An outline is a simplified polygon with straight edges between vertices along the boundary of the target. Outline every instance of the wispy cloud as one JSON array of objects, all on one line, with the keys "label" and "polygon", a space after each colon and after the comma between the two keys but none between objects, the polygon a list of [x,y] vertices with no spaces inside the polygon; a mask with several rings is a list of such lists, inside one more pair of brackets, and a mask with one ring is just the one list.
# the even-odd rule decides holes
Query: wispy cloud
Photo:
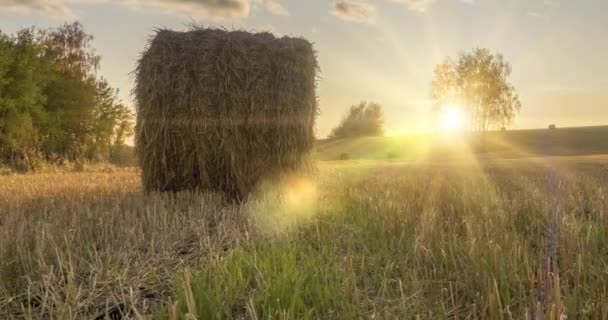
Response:
[{"label": "wispy cloud", "polygon": [[42,13],[55,18],[65,18],[70,19],[75,17],[75,13],[69,8],[63,0],[0,0],[0,10],[24,13],[37,12]]},{"label": "wispy cloud", "polygon": [[409,8],[411,10],[413,10],[421,12],[425,12],[428,8],[435,0],[389,0],[396,3],[402,4]]},{"label": "wispy cloud", "polygon": [[195,17],[208,17],[230,19],[244,18],[249,16],[251,7],[251,0],[119,0],[118,2],[132,6],[149,7],[179,14],[186,14]]},{"label": "wispy cloud", "polygon": [[[426,12],[434,2],[438,1],[436,0],[388,0],[395,3],[401,4],[405,6],[409,9],[415,11],[422,12]],[[473,5],[476,3],[476,0],[459,0],[462,2],[466,4]],[[544,0],[547,1],[551,1],[549,0]]]},{"label": "wispy cloud", "polygon": [[179,14],[186,14],[196,17],[207,17],[225,19],[241,19],[249,16],[254,5],[259,5],[271,14],[283,16],[289,16],[289,11],[277,0],[113,0],[133,5],[144,7],[152,7],[165,10]]},{"label": "wispy cloud", "polygon": [[79,4],[111,3],[134,8],[149,8],[168,13],[187,15],[193,17],[206,17],[224,19],[239,19],[249,17],[253,4],[259,4],[266,10],[272,14],[285,16],[289,15],[288,10],[277,0],[0,0],[0,10],[8,10],[26,13],[33,12],[39,12],[53,17],[70,18],[75,18],[76,16],[71,6]]},{"label": "wispy cloud", "polygon": [[376,20],[377,12],[376,8],[372,5],[368,3],[360,1],[350,0],[342,0],[340,1],[336,1],[331,12],[332,15],[340,19],[350,21],[361,23],[373,24]]},{"label": "wispy cloud", "polygon": [[266,10],[271,13],[275,15],[286,16],[290,16],[289,12],[282,4],[275,0],[263,0],[263,4]]}]

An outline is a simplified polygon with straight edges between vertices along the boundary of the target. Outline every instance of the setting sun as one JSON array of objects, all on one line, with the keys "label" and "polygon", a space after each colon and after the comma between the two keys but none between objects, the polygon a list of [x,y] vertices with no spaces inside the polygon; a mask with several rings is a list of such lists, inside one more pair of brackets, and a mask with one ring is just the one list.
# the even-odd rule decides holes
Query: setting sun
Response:
[{"label": "setting sun", "polygon": [[444,108],[441,112],[439,116],[439,126],[442,131],[459,132],[464,130],[466,121],[464,112],[462,106],[451,105]]}]

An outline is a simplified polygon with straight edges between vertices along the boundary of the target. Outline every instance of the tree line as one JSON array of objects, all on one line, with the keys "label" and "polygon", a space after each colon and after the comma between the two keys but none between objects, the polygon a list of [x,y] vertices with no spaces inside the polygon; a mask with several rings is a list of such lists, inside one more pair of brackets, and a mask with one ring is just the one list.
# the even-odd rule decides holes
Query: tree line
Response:
[{"label": "tree line", "polygon": [[76,22],[55,28],[40,30],[33,28],[22,29],[12,35],[0,31],[0,163],[20,171],[36,169],[41,163],[92,160],[111,160],[114,152],[120,149],[131,134],[134,114],[118,98],[118,92],[103,78],[97,75],[101,58],[91,46],[93,37],[85,32],[81,24]]}]

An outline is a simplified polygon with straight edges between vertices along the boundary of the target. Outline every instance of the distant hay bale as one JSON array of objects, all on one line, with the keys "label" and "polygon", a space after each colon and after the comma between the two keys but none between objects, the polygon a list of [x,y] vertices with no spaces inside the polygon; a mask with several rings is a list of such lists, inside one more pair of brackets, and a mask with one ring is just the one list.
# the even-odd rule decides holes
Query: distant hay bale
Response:
[{"label": "distant hay bale", "polygon": [[315,90],[318,65],[312,43],[300,38],[276,38],[270,33],[253,34],[243,31],[230,32],[216,29],[194,29],[187,32],[159,30],[140,59],[136,72],[136,84],[134,90],[137,111],[136,144],[142,170],[143,187],[147,191],[177,191],[198,189],[221,192],[236,200],[243,200],[262,179],[287,171],[299,170],[306,166],[314,141],[314,122],[318,110]]}]

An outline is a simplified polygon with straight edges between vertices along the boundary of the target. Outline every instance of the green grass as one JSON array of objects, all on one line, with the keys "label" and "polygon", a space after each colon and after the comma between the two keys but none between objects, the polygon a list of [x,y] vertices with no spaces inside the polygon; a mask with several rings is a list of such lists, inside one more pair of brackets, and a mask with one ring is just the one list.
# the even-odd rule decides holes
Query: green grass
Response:
[{"label": "green grass", "polygon": [[[554,320],[565,314],[569,318],[606,319],[608,315],[608,208],[604,187],[608,174],[597,167],[567,174],[569,168],[561,168],[560,174],[527,163],[476,170],[450,167],[429,169],[398,167],[383,167],[365,171],[353,182],[326,190],[330,203],[319,203],[313,218],[303,221],[288,233],[258,239],[243,245],[223,258],[193,269],[181,286],[181,292],[172,312],[160,311],[163,319],[185,319],[189,313],[201,319],[338,319],[369,318],[384,319],[405,318],[522,319],[542,315]],[[560,230],[553,240],[551,233]]]},{"label": "green grass", "polygon": [[357,316],[354,310],[342,309],[350,306],[341,302],[347,300],[347,292],[343,290],[341,280],[341,269],[331,256],[325,256],[320,252],[309,247],[299,246],[289,240],[282,242],[265,242],[253,243],[233,251],[220,261],[210,262],[205,269],[183,283],[182,302],[178,304],[177,314],[191,313],[202,319],[231,319],[247,314],[255,315],[261,318],[316,319],[326,316],[350,315],[352,317]]}]

